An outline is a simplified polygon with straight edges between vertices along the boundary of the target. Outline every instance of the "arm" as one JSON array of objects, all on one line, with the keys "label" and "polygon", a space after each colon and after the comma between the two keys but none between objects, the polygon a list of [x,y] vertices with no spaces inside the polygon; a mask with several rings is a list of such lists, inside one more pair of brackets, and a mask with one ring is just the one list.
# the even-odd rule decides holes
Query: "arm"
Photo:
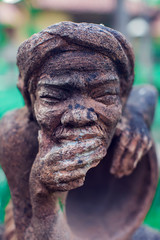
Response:
[{"label": "arm", "polygon": [[[153,121],[156,104],[158,94],[156,89],[151,85],[144,85],[142,86],[137,86],[133,88],[129,97],[126,105],[126,109],[128,109],[131,114],[140,115],[143,119],[145,124],[146,124],[149,130]],[[125,115],[125,112],[124,113]]]},{"label": "arm", "polygon": [[29,120],[28,113],[26,108],[21,108],[23,109],[16,110],[9,113],[4,116],[0,123],[0,159],[2,167],[6,175],[11,192],[11,194],[14,210],[14,217],[18,239],[22,239],[26,228],[30,222],[32,212],[29,193],[29,178],[30,170],[38,150],[37,134],[38,130],[36,124],[32,121]]},{"label": "arm", "polygon": [[[72,146],[74,142],[70,142],[66,148],[67,142],[58,145],[54,144],[51,152],[52,158],[45,157],[45,160],[41,155],[46,156],[45,151],[47,150],[42,147],[40,147],[39,151],[33,164],[30,175],[30,192],[32,208],[32,218],[31,223],[25,234],[25,240],[43,240],[44,238],[48,240],[58,239],[73,240],[78,239],[72,233],[67,223],[65,210],[66,198],[68,193],[67,189],[73,189],[75,181],[68,182],[68,178],[71,178],[72,171],[68,169],[73,162],[76,169],[76,160],[74,159],[77,152],[74,152],[73,146]],[[71,146],[73,151],[68,151]],[[65,167],[62,172],[63,162]],[[66,167],[66,159],[68,163]],[[67,160],[71,158],[70,162]],[[77,178],[77,182],[79,181]]]},{"label": "arm", "polygon": [[157,96],[157,92],[155,88],[150,85],[145,85],[143,86],[138,86],[133,88],[129,97],[126,105],[121,119],[117,126],[114,138],[115,144],[115,148],[116,150],[113,158],[113,162],[111,168],[111,173],[118,177],[122,177],[122,176],[131,174],[134,169],[144,154],[150,149],[152,145],[152,141],[149,130],[151,126],[153,119]]}]

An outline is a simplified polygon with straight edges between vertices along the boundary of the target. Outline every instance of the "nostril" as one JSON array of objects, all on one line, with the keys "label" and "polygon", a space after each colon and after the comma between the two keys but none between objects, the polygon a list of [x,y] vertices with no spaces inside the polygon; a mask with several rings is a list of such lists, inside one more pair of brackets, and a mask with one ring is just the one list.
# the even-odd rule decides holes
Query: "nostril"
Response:
[{"label": "nostril", "polygon": [[86,109],[88,110],[87,113],[87,119],[90,121],[94,122],[98,120],[98,117],[96,113],[95,113],[93,108],[88,108],[90,109]]},{"label": "nostril", "polygon": [[61,121],[62,125],[73,126],[82,126],[87,124],[87,125],[91,123],[96,122],[98,118],[97,114],[93,111],[95,110],[91,108],[87,108],[83,109],[75,109],[68,111],[65,112],[61,118]]}]

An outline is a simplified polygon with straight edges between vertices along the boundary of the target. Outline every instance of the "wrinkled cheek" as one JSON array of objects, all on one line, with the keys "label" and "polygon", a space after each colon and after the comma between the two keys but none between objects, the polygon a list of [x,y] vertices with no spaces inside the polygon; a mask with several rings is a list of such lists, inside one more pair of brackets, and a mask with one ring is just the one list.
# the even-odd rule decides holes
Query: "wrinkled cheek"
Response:
[{"label": "wrinkled cheek", "polygon": [[112,113],[111,117],[113,121],[112,120],[111,128],[113,128],[113,132],[114,131],[118,123],[121,118],[122,114],[122,106],[120,105],[121,106],[117,106],[115,107],[113,112]]},{"label": "wrinkled cheek", "polygon": [[51,149],[54,144],[54,142],[52,136],[47,133],[49,132],[47,132],[42,129],[43,130],[39,130],[38,135],[39,149],[39,153],[38,153],[41,158],[43,154],[44,156],[46,153],[47,151],[48,153],[49,149]]},{"label": "wrinkled cheek", "polygon": [[115,105],[114,110],[112,114],[112,117],[113,121],[111,125],[111,129],[112,133],[111,131],[112,137],[114,133],[117,125],[120,119],[121,119],[122,113],[122,105],[118,105],[120,106],[116,106]]},{"label": "wrinkled cheek", "polygon": [[54,131],[55,128],[60,124],[60,120],[62,115],[62,113],[52,109],[49,109],[48,106],[42,106],[38,104],[35,104],[34,107],[35,116],[37,121],[41,128],[42,129],[45,131]]},{"label": "wrinkled cheek", "polygon": [[96,101],[92,99],[90,100],[90,104],[98,116],[98,119],[102,120],[104,124],[108,127],[115,128],[117,124],[120,118],[121,118],[122,112],[122,104],[120,98],[116,100],[118,101],[113,102],[115,103],[110,105],[104,104],[100,102]]},{"label": "wrinkled cheek", "polygon": [[96,111],[98,114],[100,119],[102,119],[102,120],[105,124],[105,125],[110,127],[111,128],[115,128],[117,124],[121,117],[122,113],[122,106],[120,105],[115,106],[117,105],[113,106],[104,106],[97,108],[97,111]]},{"label": "wrinkled cheek", "polygon": [[114,105],[116,106],[111,106],[103,107],[102,105],[102,109],[100,106],[97,111],[99,115],[99,118],[102,120],[106,127],[107,137],[107,146],[108,148],[110,144],[113,136],[115,132],[116,127],[121,117],[122,113],[122,106],[120,105]]}]

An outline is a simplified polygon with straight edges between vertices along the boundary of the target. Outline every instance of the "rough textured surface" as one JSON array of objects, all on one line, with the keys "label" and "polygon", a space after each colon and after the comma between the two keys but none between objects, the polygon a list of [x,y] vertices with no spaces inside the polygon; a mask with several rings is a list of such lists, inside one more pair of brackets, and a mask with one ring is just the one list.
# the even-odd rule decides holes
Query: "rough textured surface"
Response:
[{"label": "rough textured surface", "polygon": [[160,234],[159,232],[152,229],[148,227],[144,226],[143,226],[139,228],[135,233],[132,238],[132,240],[138,240],[136,239],[141,240],[159,240],[160,238]]},{"label": "rough textured surface", "polygon": [[[149,131],[153,116],[156,99],[156,89],[143,86],[133,90],[129,97],[134,77],[134,58],[131,46],[121,34],[113,30],[100,25],[83,23],[77,24],[68,21],[51,26],[40,33],[34,35],[20,46],[17,57],[17,62],[20,72],[18,86],[24,97],[26,103],[25,107],[7,114],[0,123],[0,162],[8,180],[12,197],[16,235],[18,240],[100,240],[128,240],[136,229],[140,226],[151,204],[155,192],[158,176],[155,150]],[[137,100],[143,101],[143,106],[136,104]],[[10,227],[6,227],[7,240],[11,240],[7,233]],[[152,96],[152,102],[147,100]]]},{"label": "rough textured surface", "polygon": [[[30,105],[30,101],[28,91],[28,81],[31,75],[41,66],[51,53],[54,55],[58,55],[60,53],[68,52],[72,51],[73,52],[78,50],[86,52],[87,50],[91,50],[92,54],[98,52],[111,59],[117,69],[119,76],[123,78],[123,81],[121,81],[122,91],[123,95],[129,93],[134,77],[134,58],[132,49],[129,43],[122,34],[114,30],[101,25],[82,23],[79,24],[71,22],[64,22],[53,25],[49,27],[37,34],[35,34],[21,45],[18,51],[17,60],[17,64],[19,68],[20,72],[19,81],[19,87],[26,98],[26,102]],[[67,65],[69,69],[70,67],[66,61],[63,62]],[[86,65],[86,62],[83,66],[79,65],[79,69]],[[88,62],[88,68],[90,68],[90,62]],[[60,59],[63,61],[63,58]]]}]

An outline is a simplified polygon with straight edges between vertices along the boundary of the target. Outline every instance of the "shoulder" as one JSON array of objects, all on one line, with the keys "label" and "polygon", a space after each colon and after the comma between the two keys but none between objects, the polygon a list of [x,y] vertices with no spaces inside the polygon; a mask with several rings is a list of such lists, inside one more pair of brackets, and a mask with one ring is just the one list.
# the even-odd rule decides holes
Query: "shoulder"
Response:
[{"label": "shoulder", "polygon": [[19,109],[10,112],[5,115],[4,116],[0,122],[0,140],[1,146],[5,146],[3,145],[8,143],[6,142],[10,142],[11,145],[16,143],[20,141],[23,136],[23,139],[27,136],[29,132],[33,131],[37,132],[37,127],[34,121],[32,121],[29,119],[29,115],[28,111],[26,107]]},{"label": "shoulder", "polygon": [[26,107],[24,107],[24,108],[12,111],[8,113],[4,116],[0,122],[0,162],[3,168],[4,163],[5,161],[5,165],[9,162],[11,163],[13,159],[11,158],[20,158],[22,153],[27,154],[26,150],[31,148],[32,144],[33,146],[37,146],[37,139],[38,129],[37,124],[29,119],[29,115]]},{"label": "shoulder", "polygon": [[14,110],[9,112],[5,114],[0,122],[0,135],[2,136],[7,133],[11,133],[18,130],[20,128],[26,125],[29,120],[29,115],[26,107],[23,108]]}]

